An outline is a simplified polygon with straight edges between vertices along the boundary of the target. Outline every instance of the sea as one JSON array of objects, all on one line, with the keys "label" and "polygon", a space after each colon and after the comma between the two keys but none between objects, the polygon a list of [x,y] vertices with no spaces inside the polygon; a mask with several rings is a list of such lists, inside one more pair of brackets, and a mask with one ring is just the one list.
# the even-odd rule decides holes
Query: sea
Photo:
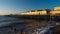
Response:
[{"label": "sea", "polygon": [[20,30],[26,26],[26,22],[25,24],[24,19],[13,17],[0,16],[0,34],[14,34],[14,29],[19,29]]},{"label": "sea", "polygon": [[[50,34],[51,32],[50,28],[54,27],[56,24],[57,23],[51,24],[50,24],[46,21],[44,19],[44,21],[33,19],[27,19],[14,17],[2,16],[0,16],[0,34]],[[57,24],[59,25],[58,22]]]}]

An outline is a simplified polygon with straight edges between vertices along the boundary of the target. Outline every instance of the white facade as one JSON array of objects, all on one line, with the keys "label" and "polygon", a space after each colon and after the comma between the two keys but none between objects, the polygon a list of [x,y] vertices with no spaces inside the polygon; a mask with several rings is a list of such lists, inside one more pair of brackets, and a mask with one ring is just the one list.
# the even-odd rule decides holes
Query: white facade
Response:
[{"label": "white facade", "polygon": [[58,10],[52,10],[54,11],[50,11],[51,15],[53,15],[60,14],[60,11]]},{"label": "white facade", "polygon": [[51,15],[60,15],[60,6],[58,6],[54,8],[55,9],[50,11]]},{"label": "white facade", "polygon": [[21,13],[21,15],[46,15],[47,14],[46,10],[40,11],[35,10],[34,12],[29,11],[31,12]]}]

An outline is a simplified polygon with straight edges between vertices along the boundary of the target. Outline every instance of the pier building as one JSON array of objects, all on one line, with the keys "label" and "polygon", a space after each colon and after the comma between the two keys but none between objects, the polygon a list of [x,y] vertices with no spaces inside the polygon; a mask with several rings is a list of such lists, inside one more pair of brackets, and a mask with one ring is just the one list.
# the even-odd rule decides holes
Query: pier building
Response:
[{"label": "pier building", "polygon": [[20,14],[23,15],[47,15],[47,9],[43,9],[45,10],[35,10],[22,13]]},{"label": "pier building", "polygon": [[45,9],[41,10],[36,10],[28,11],[20,14],[23,15],[50,15],[54,16],[52,15],[56,16],[60,16],[60,6],[56,6],[55,8],[54,6],[54,10]]},{"label": "pier building", "polygon": [[55,9],[50,11],[51,15],[59,16],[60,14],[60,6],[58,6],[53,8]]}]

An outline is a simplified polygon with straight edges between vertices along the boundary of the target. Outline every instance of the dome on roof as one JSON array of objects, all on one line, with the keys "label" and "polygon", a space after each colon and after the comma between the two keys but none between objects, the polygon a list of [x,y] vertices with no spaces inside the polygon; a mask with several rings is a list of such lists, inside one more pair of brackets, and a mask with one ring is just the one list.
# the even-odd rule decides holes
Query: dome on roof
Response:
[{"label": "dome on roof", "polygon": [[56,6],[55,8],[54,6],[54,10],[60,10],[60,6]]}]

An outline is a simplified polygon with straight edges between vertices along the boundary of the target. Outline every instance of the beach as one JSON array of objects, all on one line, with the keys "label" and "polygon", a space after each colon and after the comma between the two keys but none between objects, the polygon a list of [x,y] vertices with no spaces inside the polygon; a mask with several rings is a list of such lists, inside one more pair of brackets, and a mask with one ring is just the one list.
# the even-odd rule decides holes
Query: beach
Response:
[{"label": "beach", "polygon": [[46,20],[40,20],[32,19],[28,19],[20,18],[12,17],[0,16],[0,34],[20,34],[24,33],[24,32],[28,34],[32,34],[33,33],[35,29],[43,27],[45,27],[49,24],[57,23],[54,21],[50,22]]}]

